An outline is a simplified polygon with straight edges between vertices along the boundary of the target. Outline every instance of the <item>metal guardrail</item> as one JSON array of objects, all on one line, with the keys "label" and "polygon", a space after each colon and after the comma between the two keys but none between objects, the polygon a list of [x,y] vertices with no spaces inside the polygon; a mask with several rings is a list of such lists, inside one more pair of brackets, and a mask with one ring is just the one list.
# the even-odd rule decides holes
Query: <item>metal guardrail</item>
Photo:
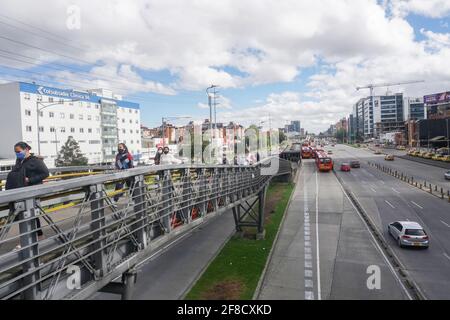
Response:
[{"label": "metal guardrail", "polygon": [[[270,158],[251,166],[206,166],[202,165],[142,167],[114,173],[77,178],[36,186],[0,192],[0,209],[10,209],[6,223],[0,229],[0,299],[84,299],[98,291],[104,291],[122,294],[122,298],[129,298],[133,283],[136,279],[135,266],[147,258],[158,248],[219,213],[232,209],[237,231],[241,231],[243,227],[255,227],[259,234],[263,234],[263,212],[266,187],[273,177],[292,173],[292,162],[276,158]],[[122,283],[111,282],[116,278],[122,276]],[[43,231],[45,239],[38,238],[39,230]],[[19,242],[22,247],[12,251]],[[43,224],[38,229],[38,220]]]},{"label": "metal guardrail", "polygon": [[439,198],[448,201],[450,204],[450,190],[446,189],[442,186],[434,185],[430,182],[425,181],[416,179],[412,176],[410,176],[398,170],[392,168],[388,166],[380,165],[382,164],[376,163],[368,162],[368,165],[373,167],[386,174],[388,174],[419,189],[427,192]]}]

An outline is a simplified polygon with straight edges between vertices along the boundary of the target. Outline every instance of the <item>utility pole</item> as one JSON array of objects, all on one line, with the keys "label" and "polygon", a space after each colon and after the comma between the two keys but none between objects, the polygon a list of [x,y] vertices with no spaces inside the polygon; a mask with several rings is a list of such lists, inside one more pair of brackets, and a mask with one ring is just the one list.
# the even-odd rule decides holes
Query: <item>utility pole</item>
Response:
[{"label": "utility pole", "polygon": [[[212,100],[213,100],[210,93],[210,90],[213,90],[214,98],[214,113],[216,114],[216,95],[217,93],[216,88],[219,86],[215,85],[212,85],[206,89],[206,91],[208,98],[208,103],[210,111],[210,121],[209,125],[211,134],[213,129],[212,123],[213,121],[213,110],[212,112],[213,105]],[[216,119],[216,115],[214,116]]]}]

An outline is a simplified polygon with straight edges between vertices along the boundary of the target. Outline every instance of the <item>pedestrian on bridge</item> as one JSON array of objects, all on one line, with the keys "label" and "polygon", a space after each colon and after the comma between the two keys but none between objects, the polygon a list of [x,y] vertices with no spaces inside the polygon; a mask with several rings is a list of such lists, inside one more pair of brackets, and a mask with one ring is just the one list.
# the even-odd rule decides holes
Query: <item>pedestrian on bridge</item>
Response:
[{"label": "pedestrian on bridge", "polygon": [[163,153],[163,148],[161,147],[159,147],[155,156],[154,160],[154,164],[156,165],[160,165],[161,157],[161,156]]},{"label": "pedestrian on bridge", "polygon": [[[128,150],[127,146],[123,143],[119,143],[118,146],[118,152],[116,156],[115,166],[117,170],[124,170],[134,168],[133,159],[133,157]],[[127,180],[116,183],[115,190],[116,191],[123,189],[124,185],[131,189],[132,181],[128,179]],[[114,195],[114,202],[118,202],[119,198],[124,194],[122,193]]]},{"label": "pedestrian on bridge", "polygon": [[[14,149],[16,156],[16,163],[9,173],[7,177],[5,189],[8,190],[31,186],[39,185],[43,183],[43,180],[49,176],[49,172],[47,167],[41,158],[38,157],[31,153],[31,148],[26,142],[19,142],[14,145]],[[38,217],[36,220],[36,227],[38,238],[43,238],[43,232],[41,228],[41,224]],[[10,215],[14,214],[14,204],[10,203]],[[17,216],[9,216],[13,222],[17,220]],[[20,244],[15,248],[20,250]]]}]

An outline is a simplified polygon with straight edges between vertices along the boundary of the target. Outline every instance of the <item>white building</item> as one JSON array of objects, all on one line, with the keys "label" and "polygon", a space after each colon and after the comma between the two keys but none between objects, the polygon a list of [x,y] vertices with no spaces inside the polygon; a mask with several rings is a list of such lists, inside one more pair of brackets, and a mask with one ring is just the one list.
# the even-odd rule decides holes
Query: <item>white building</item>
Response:
[{"label": "white building", "polygon": [[141,154],[140,111],[139,104],[122,100],[122,96],[114,95],[110,90],[98,89],[86,91],[79,91],[55,88],[20,82],[0,84],[0,111],[3,116],[2,125],[0,129],[0,158],[11,159],[15,157],[13,146],[19,141],[26,141],[32,148],[32,152],[43,156],[47,165],[52,168],[58,152],[70,135],[79,143],[82,152],[89,160],[90,164],[112,161],[117,151],[117,143],[124,142],[137,160]]}]

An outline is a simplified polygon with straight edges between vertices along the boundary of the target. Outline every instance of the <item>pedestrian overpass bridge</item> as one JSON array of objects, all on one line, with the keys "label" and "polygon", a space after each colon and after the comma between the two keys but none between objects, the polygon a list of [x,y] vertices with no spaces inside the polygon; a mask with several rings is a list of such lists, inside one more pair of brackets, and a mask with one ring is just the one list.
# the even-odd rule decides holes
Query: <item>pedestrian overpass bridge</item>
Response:
[{"label": "pedestrian overpass bridge", "polygon": [[[57,181],[38,186],[0,192],[0,212],[6,213],[0,228],[0,298],[40,300],[55,299],[85,299],[98,291],[121,294],[123,299],[130,298],[136,275],[136,267],[168,243],[217,215],[232,210],[237,232],[249,227],[256,229],[259,236],[263,236],[264,206],[266,188],[272,179],[279,177],[290,178],[296,167],[289,156],[268,158],[252,166],[222,166],[192,165],[140,167],[120,172],[114,171]],[[38,216],[41,221],[45,239],[38,239],[36,220]],[[116,183],[127,182],[121,190],[114,190]],[[70,169],[57,169],[61,172],[70,172]],[[92,168],[86,167],[84,171],[92,171]],[[116,202],[112,199],[116,196],[120,199]],[[22,247],[14,249],[18,243]]]}]

